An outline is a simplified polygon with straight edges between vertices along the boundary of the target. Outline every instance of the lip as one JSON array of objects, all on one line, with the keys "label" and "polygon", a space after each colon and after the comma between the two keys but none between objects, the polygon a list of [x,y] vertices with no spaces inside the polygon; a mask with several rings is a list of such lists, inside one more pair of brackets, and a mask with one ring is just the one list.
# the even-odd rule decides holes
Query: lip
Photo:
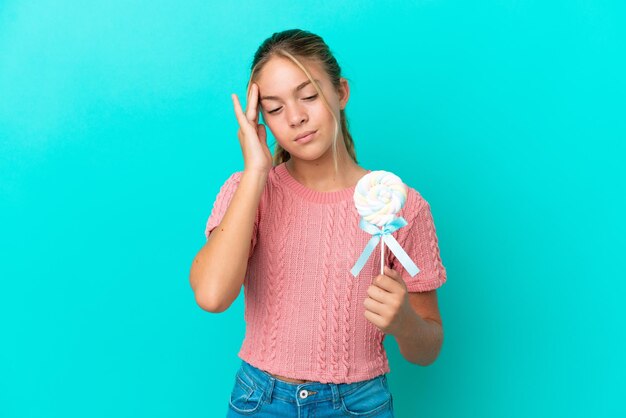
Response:
[{"label": "lip", "polygon": [[317,131],[315,130],[313,131],[309,131],[304,133],[297,137],[294,141],[298,142],[299,143],[306,143],[310,141],[313,137],[313,136]]}]

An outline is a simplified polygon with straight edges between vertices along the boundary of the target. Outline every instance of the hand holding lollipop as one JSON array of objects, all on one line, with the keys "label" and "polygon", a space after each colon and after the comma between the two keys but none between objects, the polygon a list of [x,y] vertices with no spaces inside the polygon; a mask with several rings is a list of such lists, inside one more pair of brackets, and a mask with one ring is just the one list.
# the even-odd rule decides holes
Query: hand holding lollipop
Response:
[{"label": "hand holding lollipop", "polygon": [[398,176],[390,172],[380,170],[367,173],[357,184],[354,195],[354,201],[358,212],[361,216],[359,227],[373,236],[368,243],[356,263],[351,270],[352,276],[357,276],[363,267],[379,241],[381,241],[381,274],[384,274],[384,244],[386,244],[411,276],[415,276],[420,270],[410,258],[391,234],[403,226],[407,225],[407,221],[402,217],[397,217],[396,213],[404,206],[407,196],[407,188]]}]

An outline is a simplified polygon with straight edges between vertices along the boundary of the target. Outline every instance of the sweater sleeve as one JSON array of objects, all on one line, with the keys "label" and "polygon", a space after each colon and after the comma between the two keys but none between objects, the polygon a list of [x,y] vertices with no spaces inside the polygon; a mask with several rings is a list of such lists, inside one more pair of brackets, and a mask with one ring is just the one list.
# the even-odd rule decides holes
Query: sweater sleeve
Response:
[{"label": "sweater sleeve", "polygon": [[[239,171],[232,174],[223,184],[220,189],[214,202],[212,210],[208,218],[205,229],[205,236],[208,241],[211,231],[220,224],[240,182],[243,172]],[[256,246],[259,220],[259,210],[257,207],[253,229],[253,233],[251,239],[251,243],[249,257],[251,256]]]},{"label": "sweater sleeve", "polygon": [[421,292],[433,290],[442,286],[447,280],[446,270],[442,263],[434,222],[430,207],[426,200],[421,197],[421,204],[415,216],[407,221],[407,225],[399,230],[398,242],[417,266],[420,271],[413,277],[409,274],[395,256],[391,255],[391,267],[400,273],[407,286],[408,292]]}]

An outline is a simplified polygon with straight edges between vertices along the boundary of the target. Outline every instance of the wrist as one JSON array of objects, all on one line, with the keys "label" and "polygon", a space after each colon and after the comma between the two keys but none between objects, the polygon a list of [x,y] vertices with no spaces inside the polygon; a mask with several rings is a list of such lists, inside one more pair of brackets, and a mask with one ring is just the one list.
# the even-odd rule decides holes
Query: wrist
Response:
[{"label": "wrist", "polygon": [[268,171],[256,169],[244,169],[243,172],[242,177],[247,177],[257,179],[266,179],[268,176]]}]

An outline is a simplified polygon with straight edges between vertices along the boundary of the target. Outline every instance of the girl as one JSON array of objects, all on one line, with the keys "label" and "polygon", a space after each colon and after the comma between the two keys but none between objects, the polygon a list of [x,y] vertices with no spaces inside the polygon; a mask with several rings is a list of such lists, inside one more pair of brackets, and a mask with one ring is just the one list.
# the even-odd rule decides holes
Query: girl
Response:
[{"label": "girl", "polygon": [[[435,290],[446,281],[446,271],[442,264],[430,206],[415,189],[409,188],[406,203],[398,214],[409,222],[393,234],[421,271],[413,278],[406,272],[390,250],[385,253],[385,274],[380,274],[380,251],[375,251],[356,278],[349,273],[371,236],[359,228],[353,197],[357,181],[370,171],[358,165],[345,113],[350,87],[323,38],[303,30],[289,30],[274,34],[262,43],[254,57],[248,88],[246,108],[243,112],[236,94],[231,96],[239,126],[238,136],[244,159],[244,170],[233,173],[221,187],[206,225],[207,242],[194,259],[190,279],[197,303],[208,312],[222,312],[230,306],[244,286],[246,335],[238,355],[242,360],[230,396],[228,416],[332,416],[393,417],[393,401],[385,375],[390,371],[382,340],[388,334],[395,336],[404,357],[414,364],[428,365],[437,357],[443,337]],[[268,147],[265,125],[258,122],[259,111],[277,141],[273,156]]]}]

